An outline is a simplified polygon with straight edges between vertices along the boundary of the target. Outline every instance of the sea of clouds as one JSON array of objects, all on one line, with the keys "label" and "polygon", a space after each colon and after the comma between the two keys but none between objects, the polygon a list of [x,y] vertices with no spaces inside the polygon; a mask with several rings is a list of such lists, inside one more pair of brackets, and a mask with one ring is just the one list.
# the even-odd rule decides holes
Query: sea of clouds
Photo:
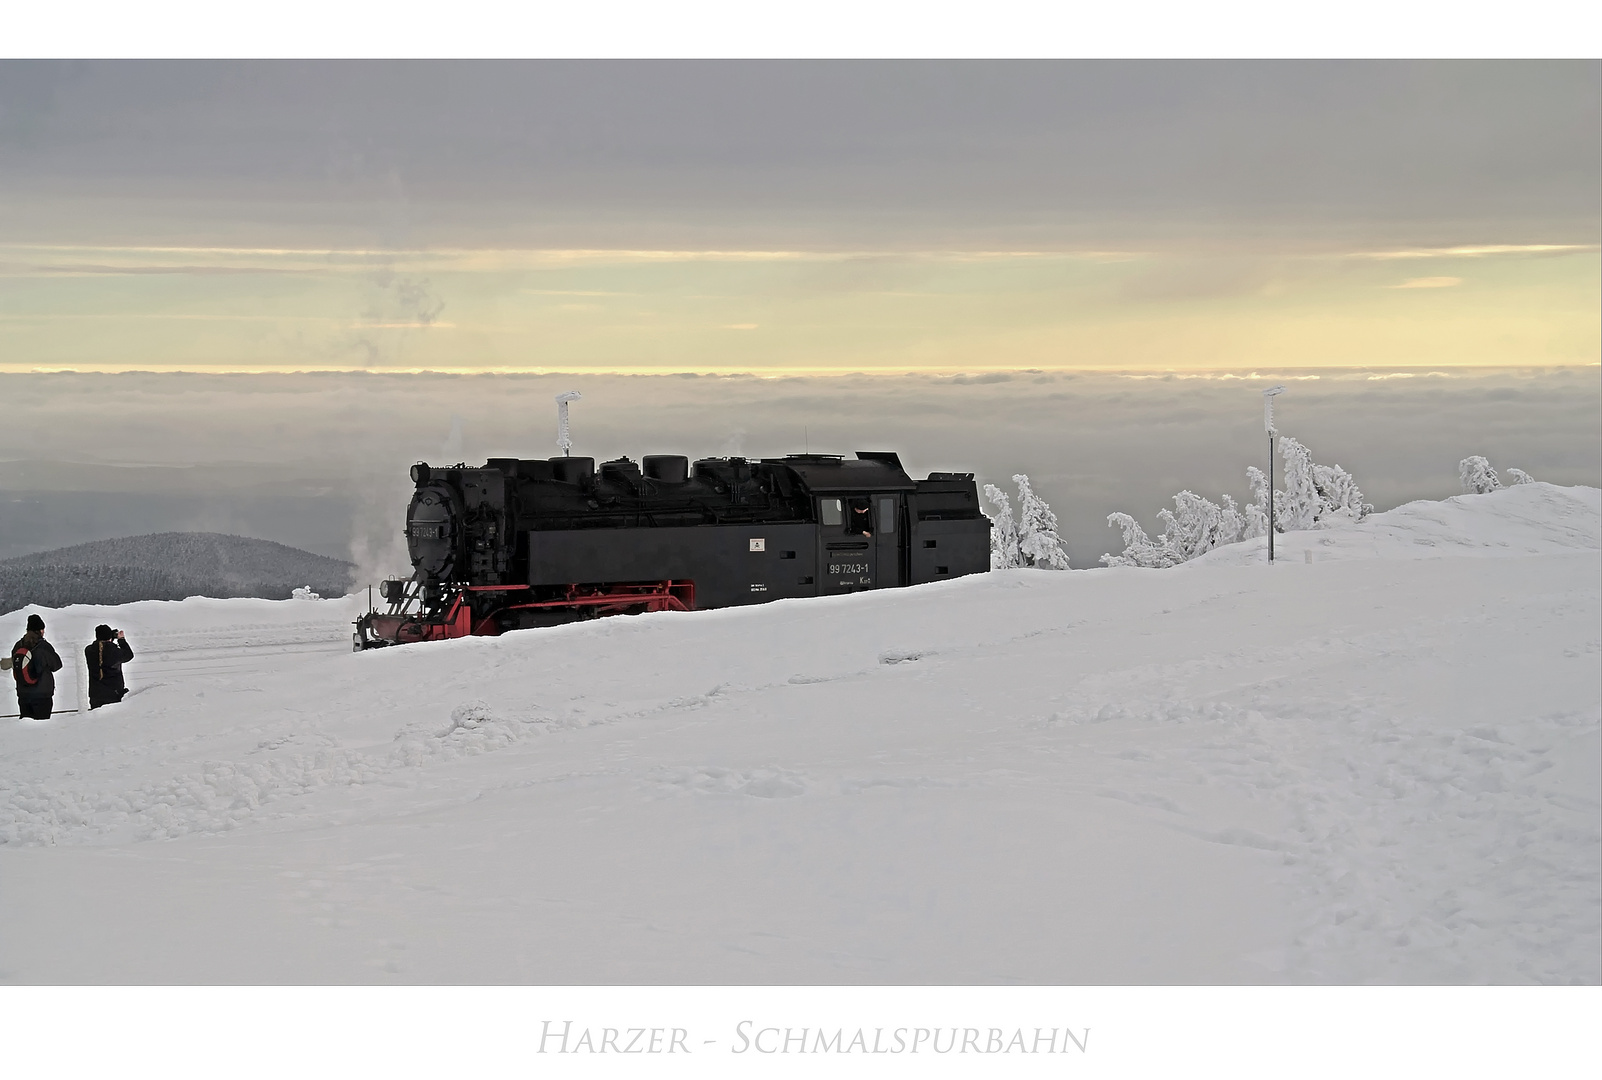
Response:
[{"label": "sea of clouds", "polygon": [[897,451],[911,474],[965,470],[1010,489],[1013,473],[1025,472],[1058,514],[1073,566],[1086,567],[1120,543],[1105,517],[1125,510],[1149,528],[1177,490],[1247,497],[1246,466],[1266,463],[1260,390],[1281,383],[1289,387],[1276,406],[1278,427],[1308,445],[1317,461],[1344,465],[1378,509],[1458,492],[1457,462],[1472,453],[1560,484],[1602,484],[1602,383],[1595,367],[1551,369],[1346,370],[1212,373],[1004,372],[945,374],[804,376],[540,374],[0,374],[0,557],[115,536],[174,530],[209,530],[256,536],[359,562],[371,575],[394,571],[411,462],[481,462],[488,456],[542,457],[556,454],[554,395],[576,389],[585,396],[571,408],[575,453],[602,459],[651,453],[758,457],[800,452]]}]

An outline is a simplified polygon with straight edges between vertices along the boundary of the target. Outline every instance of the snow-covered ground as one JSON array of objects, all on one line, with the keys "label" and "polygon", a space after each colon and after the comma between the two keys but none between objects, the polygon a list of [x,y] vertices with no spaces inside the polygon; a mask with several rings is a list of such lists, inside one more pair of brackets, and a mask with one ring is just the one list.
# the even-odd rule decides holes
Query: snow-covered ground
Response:
[{"label": "snow-covered ground", "polygon": [[[1283,535],[1270,569],[1261,540],[1227,547],[1173,570],[1009,571],[920,588],[715,612],[647,616],[352,655],[348,640],[358,601],[193,600],[45,613],[70,668],[99,621],[124,628],[136,652],[123,705],[42,722],[0,721],[0,982],[1046,983],[1255,982],[1597,982],[1602,979],[1602,541],[1598,490],[1534,484],[1434,503],[1414,503],[1341,530]],[[56,705],[69,708],[82,679],[64,671]]]}]

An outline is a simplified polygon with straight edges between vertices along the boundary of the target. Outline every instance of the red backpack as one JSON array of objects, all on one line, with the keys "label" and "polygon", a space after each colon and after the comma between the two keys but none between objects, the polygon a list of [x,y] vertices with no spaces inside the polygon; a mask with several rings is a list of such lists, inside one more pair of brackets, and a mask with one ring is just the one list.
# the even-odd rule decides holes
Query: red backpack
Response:
[{"label": "red backpack", "polygon": [[31,652],[26,646],[18,644],[15,648],[11,657],[13,674],[17,683],[26,686],[38,685],[39,675],[33,668],[31,662]]}]

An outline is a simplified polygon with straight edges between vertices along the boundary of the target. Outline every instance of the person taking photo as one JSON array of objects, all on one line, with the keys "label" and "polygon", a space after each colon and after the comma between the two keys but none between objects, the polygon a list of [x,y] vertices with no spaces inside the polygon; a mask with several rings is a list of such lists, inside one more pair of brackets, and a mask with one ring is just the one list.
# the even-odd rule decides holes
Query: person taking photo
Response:
[{"label": "person taking photo", "polygon": [[96,640],[85,648],[85,653],[88,670],[89,707],[91,711],[104,705],[119,702],[128,693],[122,673],[122,664],[133,658],[133,652],[125,639],[123,630],[114,630],[109,625],[101,624],[95,630]]}]

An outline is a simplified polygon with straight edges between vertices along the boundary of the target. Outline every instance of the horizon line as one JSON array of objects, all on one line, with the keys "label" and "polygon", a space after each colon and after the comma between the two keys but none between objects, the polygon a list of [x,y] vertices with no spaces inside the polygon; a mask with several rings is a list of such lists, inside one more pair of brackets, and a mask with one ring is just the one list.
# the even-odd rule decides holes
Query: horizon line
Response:
[{"label": "horizon line", "polygon": [[[252,366],[116,365],[0,364],[0,375],[56,375],[268,375],[475,376],[494,375],[536,377],[565,376],[696,377],[772,379],[803,377],[900,377],[918,375],[952,377],[1016,374],[1086,373],[1135,378],[1268,378],[1317,379],[1326,375],[1382,373],[1389,377],[1475,372],[1581,370],[1602,368],[1602,360],[1579,363],[1462,363],[1410,365],[1306,365],[1293,363],[1277,368],[1259,364],[1236,367],[1150,367],[1106,365],[968,365],[898,367],[721,367],[691,368],[646,365],[593,368],[549,367],[376,367],[349,365],[300,368]],[[1264,371],[1299,374],[1259,374]]]}]

